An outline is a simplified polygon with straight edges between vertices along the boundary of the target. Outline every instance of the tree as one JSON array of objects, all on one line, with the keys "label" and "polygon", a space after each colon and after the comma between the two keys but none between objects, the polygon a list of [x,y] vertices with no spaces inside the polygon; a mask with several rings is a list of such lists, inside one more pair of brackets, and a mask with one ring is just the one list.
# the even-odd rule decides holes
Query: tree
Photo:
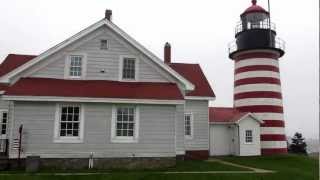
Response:
[{"label": "tree", "polygon": [[296,132],[293,138],[291,138],[292,141],[290,145],[289,146],[289,152],[293,153],[302,154],[307,154],[307,153],[306,149],[307,145],[305,141],[305,137],[304,139],[302,135],[303,134]]}]

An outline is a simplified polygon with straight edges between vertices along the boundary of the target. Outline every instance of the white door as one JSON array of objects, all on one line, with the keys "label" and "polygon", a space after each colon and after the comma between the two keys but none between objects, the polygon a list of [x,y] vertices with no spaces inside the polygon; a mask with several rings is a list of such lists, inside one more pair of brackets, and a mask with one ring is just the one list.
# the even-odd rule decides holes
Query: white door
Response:
[{"label": "white door", "polygon": [[229,155],[231,154],[230,143],[230,133],[229,129],[227,125],[210,125],[210,155],[212,156],[216,156]]},{"label": "white door", "polygon": [[0,154],[5,153],[6,153],[7,149],[7,144],[8,144],[7,140],[8,136],[7,138],[8,129],[7,131],[8,121],[8,111],[6,110],[0,110]]}]

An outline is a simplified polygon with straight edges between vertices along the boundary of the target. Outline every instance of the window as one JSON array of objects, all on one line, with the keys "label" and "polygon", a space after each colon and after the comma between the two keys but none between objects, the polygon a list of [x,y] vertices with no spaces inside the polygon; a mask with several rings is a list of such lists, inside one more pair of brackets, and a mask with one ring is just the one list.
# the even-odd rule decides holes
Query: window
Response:
[{"label": "window", "polygon": [[117,108],[116,131],[116,136],[121,137],[133,137],[134,133],[134,108]]},{"label": "window", "polygon": [[135,80],[136,78],[136,59],[134,58],[124,57],[122,63],[122,79],[127,80]]},{"label": "window", "polygon": [[72,77],[81,77],[82,75],[82,61],[83,57],[81,56],[77,56],[73,55],[71,56],[70,57],[70,68],[69,75]]},{"label": "window", "polygon": [[60,137],[67,136],[79,137],[79,133],[80,115],[80,107],[78,106],[63,106],[61,107],[60,126]]},{"label": "window", "polygon": [[245,143],[249,143],[247,144],[253,143],[253,135],[252,130],[246,130],[245,133]]},{"label": "window", "polygon": [[192,138],[193,136],[193,118],[191,113],[186,113],[184,117],[185,129],[185,137],[188,138]]},{"label": "window", "polygon": [[109,47],[108,40],[104,40],[106,39],[100,41],[100,49],[103,50],[107,50]]},{"label": "window", "polygon": [[139,112],[137,107],[130,107],[132,106],[127,107],[123,106],[118,106],[120,107],[113,107],[112,128],[112,141],[115,142],[136,142],[138,137],[138,128],[139,116]]},{"label": "window", "polygon": [[65,70],[64,77],[67,78],[71,78],[75,79],[84,78],[86,74],[86,54],[82,53],[74,53],[76,54],[67,55],[66,60],[65,66]]},{"label": "window", "polygon": [[58,103],[56,113],[55,134],[55,142],[81,142],[83,137],[83,107],[79,105],[72,104],[64,105],[59,105]]},{"label": "window", "polygon": [[8,115],[7,111],[2,111],[0,114],[1,115],[0,120],[0,135],[6,135],[7,131],[7,129]]}]

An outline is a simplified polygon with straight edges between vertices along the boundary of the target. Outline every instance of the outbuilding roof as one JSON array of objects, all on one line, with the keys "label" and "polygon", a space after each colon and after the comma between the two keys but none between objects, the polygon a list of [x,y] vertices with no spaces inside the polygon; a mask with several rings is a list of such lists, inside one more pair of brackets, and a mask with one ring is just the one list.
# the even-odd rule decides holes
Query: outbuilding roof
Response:
[{"label": "outbuilding roof", "polygon": [[249,112],[241,112],[236,109],[237,108],[229,107],[209,107],[209,122],[212,123],[227,123],[225,124],[232,123],[236,123],[246,116],[250,115],[251,116],[260,123],[263,123],[263,121],[258,119],[252,114]]},{"label": "outbuilding roof", "polygon": [[242,117],[248,113],[238,111],[234,108],[230,107],[209,107],[209,119],[210,123],[215,123],[219,122],[224,123],[233,123],[237,121]]}]

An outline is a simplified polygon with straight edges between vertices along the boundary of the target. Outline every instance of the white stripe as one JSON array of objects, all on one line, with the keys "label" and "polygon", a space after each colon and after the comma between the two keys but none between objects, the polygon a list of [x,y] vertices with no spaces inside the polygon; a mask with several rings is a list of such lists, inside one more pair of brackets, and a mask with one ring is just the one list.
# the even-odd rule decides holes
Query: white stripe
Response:
[{"label": "white stripe", "polygon": [[279,67],[279,63],[278,60],[276,60],[269,58],[252,58],[250,59],[243,60],[236,62],[235,63],[235,69],[242,67],[248,66],[259,65],[269,65],[277,67]]},{"label": "white stripe", "polygon": [[285,128],[283,127],[261,127],[261,134],[285,134]]},{"label": "white stripe", "polygon": [[284,118],[283,113],[254,113],[255,116],[260,119],[265,120],[284,120]]},{"label": "white stripe", "polygon": [[286,148],[287,146],[287,142],[285,141],[261,141],[261,147],[264,148]]},{"label": "white stripe", "polygon": [[281,94],[281,86],[277,84],[248,84],[244,85],[236,86],[234,89],[234,94],[245,92],[263,91],[265,91],[280,92]]},{"label": "white stripe", "polygon": [[271,98],[248,98],[244,99],[240,99],[235,101],[235,106],[237,107],[246,106],[263,105],[267,105],[282,106],[282,101],[281,99]]},{"label": "white stripe", "polygon": [[249,72],[238,73],[240,74],[235,74],[235,81],[241,79],[249,78],[260,77],[268,77],[280,79],[280,74],[278,72],[270,71],[247,71]]}]

